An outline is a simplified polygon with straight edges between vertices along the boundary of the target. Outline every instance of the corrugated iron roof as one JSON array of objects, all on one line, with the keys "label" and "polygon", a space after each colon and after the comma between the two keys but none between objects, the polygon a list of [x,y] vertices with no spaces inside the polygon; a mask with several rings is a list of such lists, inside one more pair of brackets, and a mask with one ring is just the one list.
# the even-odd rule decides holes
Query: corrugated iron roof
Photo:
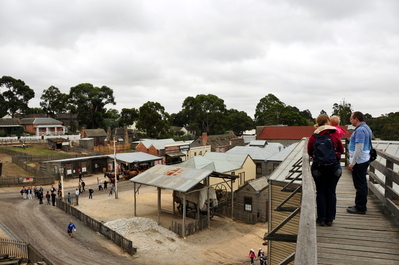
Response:
[{"label": "corrugated iron roof", "polygon": [[[292,151],[291,151],[285,159],[273,172],[268,179],[273,180],[285,182],[289,182],[292,180],[288,180],[286,179],[290,174],[290,170],[292,170],[294,165],[298,160],[302,158],[304,145],[305,145],[306,139],[302,139],[298,144],[296,144]],[[294,183],[301,183],[301,181],[294,181]]]},{"label": "corrugated iron roof", "polygon": [[20,127],[21,125],[19,120],[15,118],[3,118],[1,119],[0,120],[0,127]]},{"label": "corrugated iron roof", "polygon": [[272,146],[267,146],[263,148],[256,146],[237,146],[227,151],[226,153],[231,154],[233,154],[250,155],[253,160],[261,160],[266,161],[268,157],[272,156],[280,151],[275,144]]},{"label": "corrugated iron roof", "polygon": [[[151,161],[162,160],[162,158],[158,156],[156,156],[142,152],[131,152],[129,153],[118,153],[116,154],[116,158],[117,160],[129,163],[140,162]],[[109,157],[113,158],[114,157],[113,155],[109,155]]]},{"label": "corrugated iron roof", "polygon": [[[305,137],[309,137],[315,132],[315,127],[311,126],[265,126],[262,130],[257,139],[262,140],[276,139],[287,140],[299,140]],[[353,132],[348,130],[347,126],[339,126],[343,129],[347,131],[346,134],[341,138],[349,138]]]},{"label": "corrugated iron roof", "polygon": [[203,157],[199,156],[196,156],[180,164],[185,167],[194,168],[205,168],[216,172],[223,173],[232,171],[241,168],[248,156],[248,154],[243,155],[241,154],[233,154],[213,152],[207,152]]},{"label": "corrugated iron roof", "polygon": [[130,180],[135,183],[138,183],[157,187],[161,188],[170,189],[182,192],[187,192],[196,185],[212,173],[212,170],[200,169],[188,168],[176,166],[160,165],[155,165],[155,166],[138,175]]},{"label": "corrugated iron roof", "polygon": [[287,157],[292,151],[296,146],[299,143],[294,143],[285,148],[281,151],[272,156],[271,156],[266,160],[271,161],[284,161]]},{"label": "corrugated iron roof", "polygon": [[107,135],[107,134],[104,129],[85,129],[85,138],[96,137],[94,136],[106,137]]},{"label": "corrugated iron roof", "polygon": [[142,143],[147,149],[151,147],[152,146],[154,146],[157,150],[161,150],[165,149],[165,145],[174,143],[176,142],[172,139],[170,138],[168,139],[143,139],[139,141],[135,141],[134,143]]},{"label": "corrugated iron roof", "polygon": [[261,191],[268,186],[268,178],[266,177],[267,176],[256,179],[251,180],[247,183],[256,191]]},{"label": "corrugated iron roof", "polygon": [[60,121],[52,118],[23,118],[20,120],[21,124],[27,125],[32,124],[49,125],[53,125],[62,124],[64,123]]}]

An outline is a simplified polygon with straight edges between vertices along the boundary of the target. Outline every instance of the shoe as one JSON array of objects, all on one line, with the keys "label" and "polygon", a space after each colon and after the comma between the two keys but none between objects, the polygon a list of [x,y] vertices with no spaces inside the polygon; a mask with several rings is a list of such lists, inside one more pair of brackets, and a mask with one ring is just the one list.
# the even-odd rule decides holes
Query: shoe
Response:
[{"label": "shoe", "polygon": [[317,219],[316,222],[319,226],[326,226],[326,225],[325,221]]},{"label": "shoe", "polygon": [[366,214],[366,213],[365,211],[361,211],[357,210],[354,206],[353,208],[347,208],[347,212],[353,214]]},{"label": "shoe", "polygon": [[334,221],[331,220],[329,220],[325,222],[326,226],[332,226],[332,222]]},{"label": "shoe", "polygon": [[354,206],[349,206],[346,208],[356,208],[356,205],[352,205]]}]

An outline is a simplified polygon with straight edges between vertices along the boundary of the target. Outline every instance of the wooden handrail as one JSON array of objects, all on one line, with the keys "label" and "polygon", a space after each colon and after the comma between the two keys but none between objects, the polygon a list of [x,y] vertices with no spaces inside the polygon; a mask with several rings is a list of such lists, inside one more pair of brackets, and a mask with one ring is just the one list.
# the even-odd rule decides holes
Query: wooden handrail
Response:
[{"label": "wooden handrail", "polygon": [[307,140],[303,148],[302,169],[302,190],[301,211],[299,223],[298,234],[295,257],[295,264],[317,265],[317,244],[316,221],[316,204],[314,183],[311,174],[309,157],[307,153]]}]

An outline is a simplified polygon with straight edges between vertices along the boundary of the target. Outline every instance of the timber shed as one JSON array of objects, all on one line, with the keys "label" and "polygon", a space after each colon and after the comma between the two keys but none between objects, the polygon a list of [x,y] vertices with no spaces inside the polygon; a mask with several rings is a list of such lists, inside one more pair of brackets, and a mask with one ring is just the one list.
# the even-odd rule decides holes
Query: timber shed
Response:
[{"label": "timber shed", "polygon": [[[189,168],[167,165],[155,165],[155,166],[129,180],[134,183],[134,216],[137,216],[137,195],[142,184],[143,185],[157,187],[158,193],[158,206],[157,221],[160,225],[161,205],[161,189],[167,189],[183,193],[183,198],[182,227],[181,231],[174,231],[176,232],[184,237],[186,236],[187,226],[187,211],[186,207],[188,202],[186,199],[186,195],[198,191],[197,187],[201,182],[208,187],[208,197],[209,199],[210,182],[209,178],[212,177],[218,178],[222,181],[226,182],[226,178],[231,182],[230,187],[232,187],[232,184],[237,177],[225,174],[216,173],[208,169],[201,169]],[[206,224],[210,227],[210,200],[207,199],[207,220]],[[175,200],[173,200],[173,215],[175,212]],[[196,220],[198,223],[200,214],[196,214]],[[195,230],[201,230],[201,228]]]},{"label": "timber shed", "polygon": [[299,220],[300,216],[293,214],[301,204],[302,162],[303,149],[305,145],[306,139],[304,138],[295,146],[285,159],[275,170],[269,178],[269,186],[268,190],[269,196],[269,207],[268,205],[269,214],[268,231],[264,236],[264,240],[268,241],[268,260],[267,264],[280,264],[287,257],[296,251],[296,236],[298,233]]},{"label": "timber shed", "polygon": [[260,178],[251,180],[241,187],[235,192],[235,201],[236,207],[235,214],[234,218],[241,221],[251,224],[254,224],[260,222],[268,222],[268,208],[269,204],[268,187],[268,178],[265,176]]}]

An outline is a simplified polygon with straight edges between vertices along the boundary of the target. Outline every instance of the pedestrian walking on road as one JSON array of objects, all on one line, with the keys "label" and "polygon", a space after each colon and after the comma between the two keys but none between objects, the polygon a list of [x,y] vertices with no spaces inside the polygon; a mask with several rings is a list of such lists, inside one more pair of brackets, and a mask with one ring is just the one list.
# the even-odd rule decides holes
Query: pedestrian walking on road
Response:
[{"label": "pedestrian walking on road", "polygon": [[72,234],[74,230],[75,231],[76,231],[76,227],[74,223],[71,221],[70,221],[69,225],[68,223],[67,231],[69,235],[72,239],[73,235]]},{"label": "pedestrian walking on road", "polygon": [[114,184],[111,183],[109,195],[112,195],[114,188]]},{"label": "pedestrian walking on road", "polygon": [[254,265],[254,260],[256,257],[256,255],[253,249],[251,249],[248,255],[248,257],[249,257],[251,261],[251,265]]},{"label": "pedestrian walking on road", "polygon": [[104,180],[104,190],[105,190],[109,189],[107,187],[108,183],[107,180]]},{"label": "pedestrian walking on road", "polygon": [[38,193],[39,204],[43,204],[43,193],[44,192],[40,191]]},{"label": "pedestrian walking on road", "polygon": [[27,189],[25,187],[24,185],[20,192],[23,197],[23,199],[27,199]]},{"label": "pedestrian walking on road", "polygon": [[28,187],[27,191],[28,199],[32,199],[32,188],[30,187]]},{"label": "pedestrian walking on road", "polygon": [[51,197],[49,191],[47,191],[46,196],[45,194],[47,201],[47,205],[50,205],[50,199]]},{"label": "pedestrian walking on road", "polygon": [[102,183],[102,181],[100,180],[98,180],[98,185],[99,191],[103,190]]},{"label": "pedestrian walking on road", "polygon": [[68,203],[71,203],[71,196],[70,192],[68,192],[67,199]]},{"label": "pedestrian walking on road", "polygon": [[82,189],[82,194],[85,190],[85,183],[82,179],[81,185]]},{"label": "pedestrian walking on road", "polygon": [[52,201],[52,205],[55,206],[56,197],[56,193],[54,192],[52,192],[51,195]]},{"label": "pedestrian walking on road", "polygon": [[92,195],[94,192],[94,190],[89,187],[89,199],[92,199]]}]

